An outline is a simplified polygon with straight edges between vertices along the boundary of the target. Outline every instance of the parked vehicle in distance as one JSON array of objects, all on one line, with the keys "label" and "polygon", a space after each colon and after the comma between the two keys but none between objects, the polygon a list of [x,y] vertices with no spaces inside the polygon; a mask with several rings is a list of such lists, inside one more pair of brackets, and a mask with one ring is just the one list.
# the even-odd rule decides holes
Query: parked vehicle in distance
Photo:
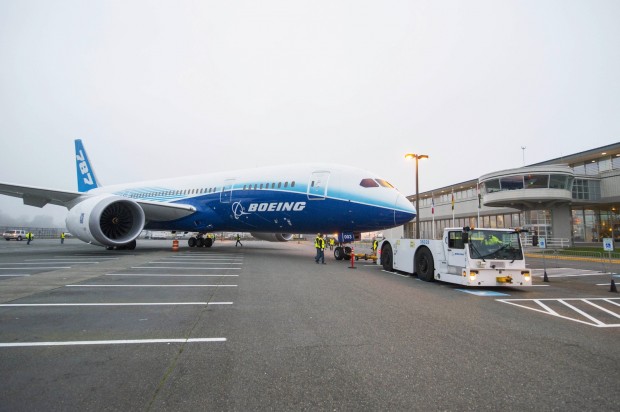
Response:
[{"label": "parked vehicle in distance", "polygon": [[24,230],[8,230],[3,233],[3,235],[4,239],[8,241],[11,240],[21,241],[26,238],[26,233],[28,233]]}]

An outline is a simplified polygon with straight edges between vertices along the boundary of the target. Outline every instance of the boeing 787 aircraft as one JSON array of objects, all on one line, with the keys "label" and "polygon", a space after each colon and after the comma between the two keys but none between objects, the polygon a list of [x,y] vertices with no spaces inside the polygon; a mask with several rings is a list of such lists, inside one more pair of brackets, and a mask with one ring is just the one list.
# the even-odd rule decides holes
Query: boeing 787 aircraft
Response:
[{"label": "boeing 787 aircraft", "polygon": [[[260,239],[272,241],[289,241],[294,233],[338,233],[346,240],[353,240],[355,233],[375,231],[401,225],[416,217],[416,210],[410,202],[388,182],[362,169],[328,164],[304,164],[258,168],[109,186],[100,186],[81,140],[75,141],[78,192],[64,191],[4,183],[0,183],[0,194],[22,198],[24,204],[39,207],[49,204],[67,207],[66,226],[73,235],[85,242],[110,248],[135,248],[137,238],[143,230],[159,230],[207,233],[227,231],[232,232],[248,232]],[[211,239],[207,237],[205,246],[211,246]]]}]

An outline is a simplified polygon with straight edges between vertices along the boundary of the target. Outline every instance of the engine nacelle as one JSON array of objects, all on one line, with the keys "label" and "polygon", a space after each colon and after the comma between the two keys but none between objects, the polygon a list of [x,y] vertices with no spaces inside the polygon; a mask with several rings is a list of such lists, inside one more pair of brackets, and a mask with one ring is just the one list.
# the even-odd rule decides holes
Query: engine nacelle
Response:
[{"label": "engine nacelle", "polygon": [[145,222],[145,214],[139,204],[132,200],[114,195],[101,195],[84,200],[71,208],[66,218],[66,227],[74,236],[85,242],[105,246],[122,246],[136,239],[144,228]]},{"label": "engine nacelle", "polygon": [[281,233],[250,233],[253,237],[257,239],[262,240],[273,242],[285,242],[289,241],[293,238],[293,234]]}]

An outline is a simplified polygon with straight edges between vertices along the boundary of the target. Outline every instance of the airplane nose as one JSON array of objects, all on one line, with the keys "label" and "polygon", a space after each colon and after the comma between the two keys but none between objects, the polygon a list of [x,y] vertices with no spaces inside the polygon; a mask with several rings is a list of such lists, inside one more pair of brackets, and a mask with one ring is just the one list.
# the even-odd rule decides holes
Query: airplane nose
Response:
[{"label": "airplane nose", "polygon": [[394,220],[396,225],[401,225],[406,223],[412,220],[416,217],[417,213],[416,209],[413,205],[406,197],[399,193],[395,202],[394,213]]}]

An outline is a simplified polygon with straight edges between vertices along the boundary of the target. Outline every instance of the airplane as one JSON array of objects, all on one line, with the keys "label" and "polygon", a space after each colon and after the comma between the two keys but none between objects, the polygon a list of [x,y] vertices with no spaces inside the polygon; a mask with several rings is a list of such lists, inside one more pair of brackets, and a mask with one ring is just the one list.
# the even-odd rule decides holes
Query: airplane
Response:
[{"label": "airplane", "polygon": [[[398,226],[410,221],[416,216],[416,210],[410,201],[387,181],[363,169],[333,164],[305,164],[265,167],[107,186],[102,186],[96,176],[81,139],[76,139],[75,152],[78,192],[65,191],[0,182],[0,194],[21,198],[26,205],[41,207],[50,204],[67,207],[66,228],[77,238],[87,243],[113,249],[135,249],[138,236],[144,230],[158,230],[199,233],[200,246],[212,246],[212,239],[203,235],[214,232],[249,232],[255,238],[271,241],[290,241],[295,233],[338,233],[340,242],[344,243],[354,240],[359,233],[376,231]],[[342,247],[334,255],[339,260],[345,257]],[[197,238],[190,238],[188,246],[197,246]]]}]

